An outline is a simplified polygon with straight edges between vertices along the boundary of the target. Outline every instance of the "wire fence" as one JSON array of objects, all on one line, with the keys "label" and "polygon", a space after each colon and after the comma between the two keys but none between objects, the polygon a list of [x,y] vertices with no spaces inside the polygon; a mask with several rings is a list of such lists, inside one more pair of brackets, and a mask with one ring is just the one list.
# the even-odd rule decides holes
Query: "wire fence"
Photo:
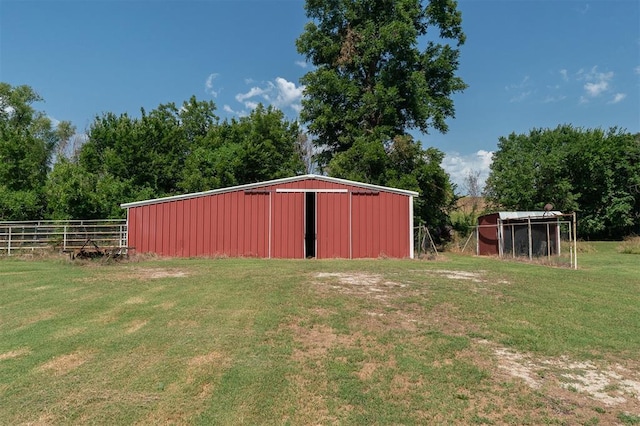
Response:
[{"label": "wire fence", "polygon": [[65,252],[80,249],[88,243],[101,248],[125,248],[127,244],[127,227],[126,220],[85,220],[61,221],[0,222],[0,255],[9,255],[48,250],[57,250]]}]

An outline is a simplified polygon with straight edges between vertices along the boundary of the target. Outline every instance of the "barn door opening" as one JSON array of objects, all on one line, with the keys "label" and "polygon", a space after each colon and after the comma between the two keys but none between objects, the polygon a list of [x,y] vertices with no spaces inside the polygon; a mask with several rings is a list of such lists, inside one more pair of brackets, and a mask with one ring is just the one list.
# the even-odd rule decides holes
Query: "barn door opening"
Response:
[{"label": "barn door opening", "polygon": [[305,258],[316,257],[316,192],[306,192],[305,196]]}]

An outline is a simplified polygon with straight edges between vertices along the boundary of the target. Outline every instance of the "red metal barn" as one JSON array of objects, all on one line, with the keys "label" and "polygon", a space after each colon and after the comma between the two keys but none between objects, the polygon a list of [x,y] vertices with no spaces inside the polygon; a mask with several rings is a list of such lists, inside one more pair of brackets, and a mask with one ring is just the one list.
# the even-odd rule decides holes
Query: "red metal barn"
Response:
[{"label": "red metal barn", "polygon": [[413,258],[413,198],[417,196],[416,192],[315,175],[300,176],[164,198],[121,204],[127,210],[128,246],[135,247],[137,253],[154,253],[165,256],[181,257],[214,256],[281,258],[372,258],[383,256],[398,258]]}]

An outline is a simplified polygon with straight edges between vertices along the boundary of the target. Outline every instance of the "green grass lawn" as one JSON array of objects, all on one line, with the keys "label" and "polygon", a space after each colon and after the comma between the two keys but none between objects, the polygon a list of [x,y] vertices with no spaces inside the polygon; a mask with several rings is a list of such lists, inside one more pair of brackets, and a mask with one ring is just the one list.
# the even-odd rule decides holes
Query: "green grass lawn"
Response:
[{"label": "green grass lawn", "polygon": [[451,254],[432,260],[301,261],[245,259],[151,259],[109,264],[98,262],[71,262],[66,259],[0,259],[0,424],[570,424],[640,424],[640,255],[619,253],[615,243],[591,243],[592,249],[580,254],[578,270]]}]

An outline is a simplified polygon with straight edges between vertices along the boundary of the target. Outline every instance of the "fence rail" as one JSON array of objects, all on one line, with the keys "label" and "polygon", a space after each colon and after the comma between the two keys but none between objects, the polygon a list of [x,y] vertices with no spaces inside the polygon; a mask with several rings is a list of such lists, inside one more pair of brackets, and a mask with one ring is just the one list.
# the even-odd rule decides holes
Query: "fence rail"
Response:
[{"label": "fence rail", "polygon": [[90,241],[102,248],[125,248],[127,244],[127,229],[126,220],[78,220],[74,221],[44,221],[22,222],[0,222],[0,255],[9,255],[39,250],[56,249],[63,251],[78,249]]}]

